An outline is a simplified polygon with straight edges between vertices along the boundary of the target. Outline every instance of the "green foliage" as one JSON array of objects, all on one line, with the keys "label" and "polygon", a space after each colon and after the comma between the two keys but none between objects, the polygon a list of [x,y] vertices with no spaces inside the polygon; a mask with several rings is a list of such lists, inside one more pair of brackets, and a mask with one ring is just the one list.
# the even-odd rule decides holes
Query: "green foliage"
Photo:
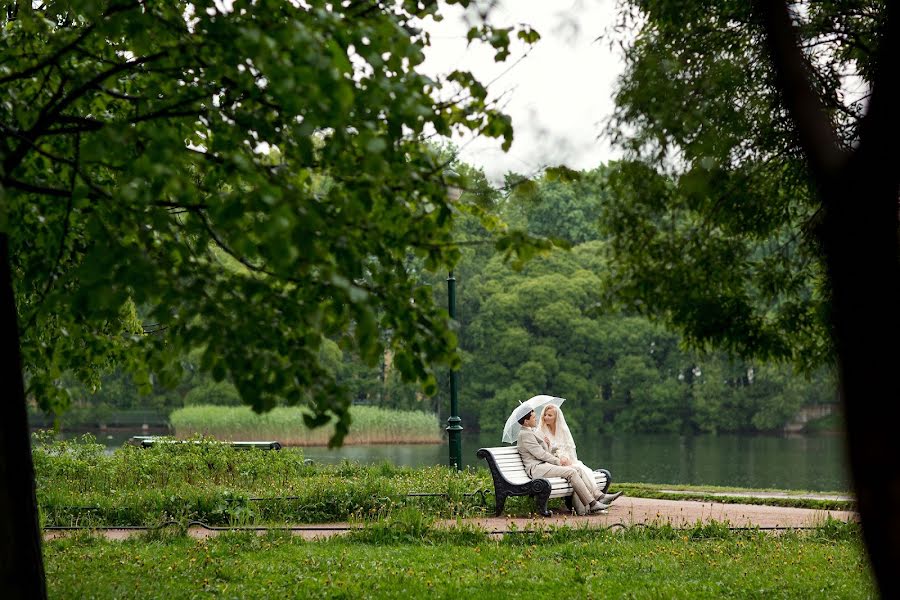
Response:
[{"label": "green foliage", "polygon": [[644,317],[636,315],[609,301],[608,280],[616,270],[603,257],[608,245],[598,240],[575,245],[569,252],[558,251],[531,261],[521,272],[504,265],[499,257],[487,259],[470,275],[464,298],[466,303],[461,346],[465,351],[462,375],[464,420],[478,422],[482,430],[499,432],[515,403],[542,391],[567,398],[566,413],[572,432],[586,434],[601,431],[650,431],[663,432],[776,430],[785,424],[804,403],[833,402],[834,383],[827,369],[817,370],[807,379],[785,367],[730,360],[722,353],[699,353],[684,349],[681,337]]},{"label": "green foliage", "polygon": [[[720,2],[678,6],[668,2],[638,0],[620,5],[626,67],[616,89],[616,110],[609,129],[626,157],[609,175],[609,203],[604,205],[603,227],[614,262],[618,296],[641,312],[658,316],[681,331],[686,342],[701,350],[719,349],[750,359],[790,362],[807,372],[834,362],[826,309],[829,297],[818,239],[823,216],[809,182],[805,157],[777,86],[759,16],[752,14],[752,3]],[[791,13],[816,91],[844,149],[858,142],[859,123],[868,95],[850,90],[847,81],[858,81],[865,90],[872,76],[876,42],[885,15],[881,4],[791,3]]]},{"label": "green foliage", "polygon": [[[307,404],[319,424],[336,418],[333,441],[338,444],[348,430],[349,393],[335,381],[333,352],[321,353],[329,339],[372,366],[387,348],[405,359],[404,378],[433,386],[434,367],[454,360],[455,339],[441,311],[403,263],[411,250],[431,269],[452,267],[459,255],[450,238],[456,213],[447,198],[443,162],[422,138],[470,130],[512,142],[510,119],[488,103],[484,86],[468,73],[455,72],[440,79],[419,73],[429,41],[415,21],[438,16],[438,4],[345,5],[315,0],[301,5],[268,0],[228,7],[212,3],[79,2],[44,2],[7,20],[0,34],[0,124],[0,230],[9,236],[28,392],[44,410],[63,411],[70,403],[60,378],[69,371],[94,391],[102,374],[116,364],[126,366],[144,390],[154,381],[175,386],[181,378],[181,357],[200,351],[199,367],[219,382],[228,380],[257,412],[283,401]],[[539,37],[530,28],[498,29],[483,24],[475,34],[504,57],[512,33],[530,43]],[[438,103],[446,95],[458,101]]]}]

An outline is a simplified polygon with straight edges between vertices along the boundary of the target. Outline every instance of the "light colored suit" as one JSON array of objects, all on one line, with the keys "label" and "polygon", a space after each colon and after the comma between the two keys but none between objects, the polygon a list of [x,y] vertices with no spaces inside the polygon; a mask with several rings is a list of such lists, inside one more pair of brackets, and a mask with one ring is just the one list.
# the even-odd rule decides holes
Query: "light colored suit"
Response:
[{"label": "light colored suit", "polygon": [[517,444],[517,449],[522,459],[526,474],[533,479],[547,477],[561,477],[567,480],[574,489],[573,504],[578,514],[584,514],[591,502],[598,499],[595,493],[588,487],[580,476],[577,468],[570,466],[561,466],[559,458],[550,453],[545,442],[536,432],[533,428],[523,427],[518,435]]},{"label": "light colored suit", "polygon": [[517,444],[517,448],[519,453],[522,458],[526,473],[532,478],[544,476],[541,474],[535,474],[531,471],[537,466],[547,463],[553,465],[560,466],[560,459],[549,452],[549,450],[544,440],[539,436],[534,428],[529,428],[523,427],[518,435]]}]

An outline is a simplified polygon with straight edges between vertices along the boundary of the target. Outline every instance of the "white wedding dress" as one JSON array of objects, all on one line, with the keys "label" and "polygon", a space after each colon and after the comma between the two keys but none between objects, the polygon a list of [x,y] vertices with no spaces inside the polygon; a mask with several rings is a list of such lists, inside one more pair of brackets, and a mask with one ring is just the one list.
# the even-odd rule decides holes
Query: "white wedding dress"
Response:
[{"label": "white wedding dress", "polygon": [[540,438],[546,437],[550,443],[550,452],[559,458],[568,457],[571,461],[571,465],[579,470],[583,481],[587,484],[589,488],[595,491],[595,496],[599,496],[601,493],[595,482],[593,471],[578,459],[575,444],[560,407],[556,407],[557,413],[556,435],[553,434],[540,418],[536,429]]}]

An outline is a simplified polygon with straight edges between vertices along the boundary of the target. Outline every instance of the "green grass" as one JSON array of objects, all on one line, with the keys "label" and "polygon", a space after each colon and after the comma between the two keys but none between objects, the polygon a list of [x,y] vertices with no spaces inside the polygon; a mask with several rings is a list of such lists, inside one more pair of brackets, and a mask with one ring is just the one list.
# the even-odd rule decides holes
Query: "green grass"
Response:
[{"label": "green grass", "polygon": [[[201,520],[213,525],[328,522],[386,514],[402,506],[414,506],[447,518],[485,514],[480,497],[465,494],[491,486],[487,472],[466,471],[459,473],[446,467],[406,468],[386,464],[367,466],[347,462],[339,465],[306,464],[301,450],[239,450],[213,442],[157,445],[149,449],[126,446],[109,455],[88,436],[76,441],[36,442],[33,453],[41,521],[44,526],[154,525],[172,519],[180,521]],[[442,494],[434,497],[409,497],[410,492]]]},{"label": "green grass", "polygon": [[564,529],[547,534],[509,534],[499,541],[466,529],[441,531],[413,523],[400,535],[389,540],[377,532],[347,538],[309,543],[282,533],[260,536],[246,533],[226,534],[204,541],[173,535],[114,542],[84,535],[44,544],[49,595],[56,598],[187,598],[211,595],[239,598],[272,597],[311,598],[489,598],[512,597],[559,598],[873,598],[876,594],[856,527],[833,524],[808,534],[767,535],[757,532],[730,532],[725,527],[710,525],[683,532],[669,528],[634,528],[621,532]]},{"label": "green grass", "polygon": [[[486,469],[459,472],[440,466],[421,468],[398,467],[388,464],[365,466],[348,462],[338,465],[306,464],[302,450],[290,449],[279,451],[239,450],[214,442],[159,445],[149,449],[126,446],[108,455],[102,446],[86,436],[79,440],[63,441],[37,440],[33,453],[42,526],[71,526],[156,525],[173,519],[182,523],[197,519],[211,525],[255,525],[330,522],[390,515],[407,506],[444,518],[483,516],[493,512],[493,485]],[[852,503],[785,498],[752,498],[684,495],[687,500],[772,504],[834,510],[852,508]],[[612,486],[630,496],[671,499],[679,497],[658,491],[672,486],[622,483]],[[530,515],[536,505],[527,496],[508,499],[505,514],[512,516]],[[562,499],[551,500],[551,509],[562,510]],[[427,497],[409,496],[415,493],[439,494]],[[718,491],[738,488],[713,488]],[[484,495],[472,495],[480,490]]]},{"label": "green grass", "polygon": [[[754,489],[716,486],[696,486],[632,483],[614,484],[615,489],[633,497],[673,500],[688,500],[702,502],[734,503],[805,508],[820,510],[855,510],[856,504],[854,500],[804,498],[799,496],[808,495],[828,495],[824,492],[812,492],[796,490]],[[782,497],[761,496],[755,497],[750,496],[756,493],[764,494],[768,492],[776,492],[788,494]],[[732,496],[726,495],[730,492],[736,493]],[[661,491],[668,490],[675,493]]]},{"label": "green grass", "polygon": [[[178,438],[188,438],[199,434],[225,440],[276,440],[284,445],[299,446],[325,446],[332,434],[333,428],[328,425],[310,430],[303,422],[304,410],[298,407],[278,407],[265,414],[255,414],[249,406],[233,407],[197,405],[174,410],[170,416],[170,422]],[[352,406],[350,410],[352,430],[344,440],[345,444],[439,443],[442,438],[442,431],[435,415],[417,411],[400,411],[367,406]]]}]

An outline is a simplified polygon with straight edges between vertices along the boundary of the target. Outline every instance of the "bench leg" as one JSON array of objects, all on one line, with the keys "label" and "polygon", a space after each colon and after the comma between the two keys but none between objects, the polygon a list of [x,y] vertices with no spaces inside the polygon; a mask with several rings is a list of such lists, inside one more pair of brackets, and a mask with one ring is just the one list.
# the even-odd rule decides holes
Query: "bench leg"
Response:
[{"label": "bench leg", "polygon": [[570,513],[573,511],[573,497],[574,496],[570,495],[565,497],[565,504],[567,508]]},{"label": "bench leg", "polygon": [[497,492],[495,496],[495,502],[496,516],[501,516],[504,508],[507,495],[501,492]]},{"label": "bench leg", "polygon": [[539,492],[535,494],[535,499],[539,514],[545,517],[549,517],[552,513],[548,510],[547,506],[550,494],[550,488],[545,491]]}]

